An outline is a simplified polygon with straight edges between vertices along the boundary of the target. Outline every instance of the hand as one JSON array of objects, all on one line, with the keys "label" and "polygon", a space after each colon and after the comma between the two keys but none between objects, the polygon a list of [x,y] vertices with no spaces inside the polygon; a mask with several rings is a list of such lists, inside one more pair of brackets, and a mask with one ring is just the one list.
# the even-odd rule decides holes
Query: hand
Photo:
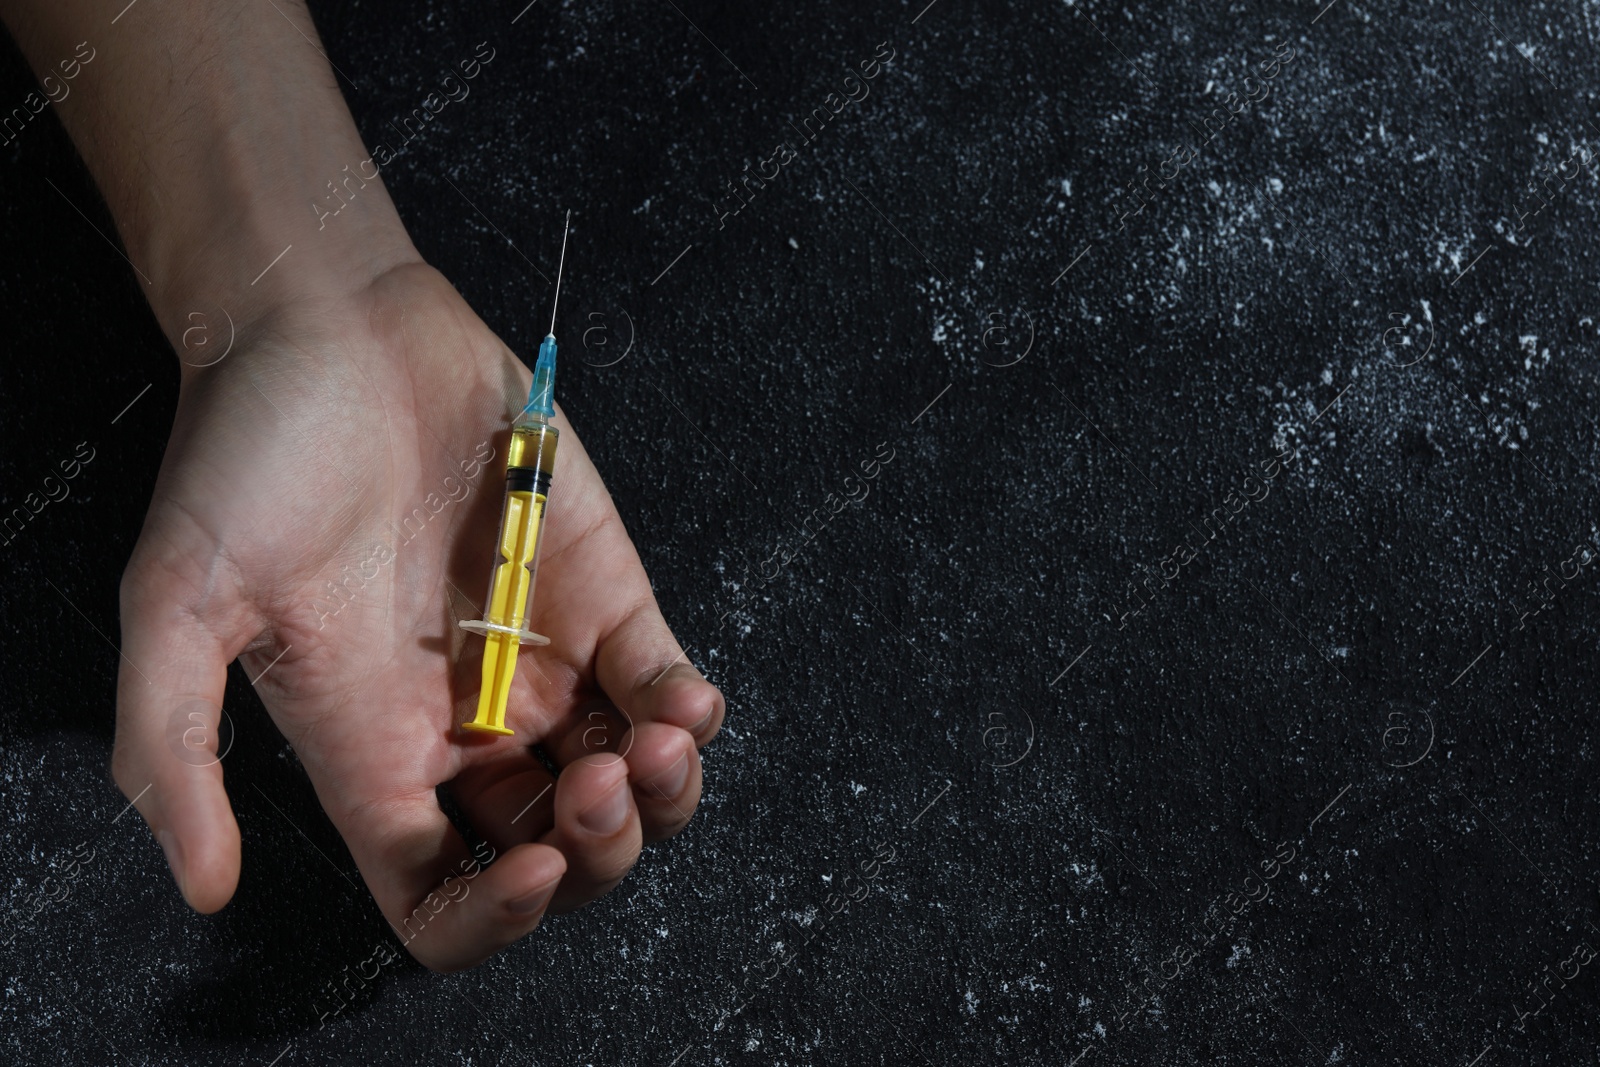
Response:
[{"label": "hand", "polygon": [[[547,909],[573,909],[609,891],[637,860],[642,844],[683,828],[701,795],[700,747],[719,729],[724,699],[688,662],[659,613],[644,570],[605,488],[564,416],[529,627],[553,643],[523,651],[506,720],[516,737],[478,735],[456,729],[476,708],[483,642],[455,624],[481,615],[493,559],[509,423],[525,401],[531,375],[436,271],[412,260],[348,287],[257,309],[231,352],[213,366],[186,370],[173,431],[147,519],[124,580],[114,777],[160,838],[185,899],[203,913],[222,908],[238,884],[241,840],[223,786],[222,766],[181,759],[188,712],[200,706],[215,724],[229,661],[239,657],[277,726],[293,746],[382,911],[419,961],[441,971],[472,966],[531,931]],[[472,856],[437,804],[434,788],[445,781],[499,858],[437,912],[416,908],[451,875],[461,880]],[[562,771],[555,780],[527,747],[537,742]]]}]

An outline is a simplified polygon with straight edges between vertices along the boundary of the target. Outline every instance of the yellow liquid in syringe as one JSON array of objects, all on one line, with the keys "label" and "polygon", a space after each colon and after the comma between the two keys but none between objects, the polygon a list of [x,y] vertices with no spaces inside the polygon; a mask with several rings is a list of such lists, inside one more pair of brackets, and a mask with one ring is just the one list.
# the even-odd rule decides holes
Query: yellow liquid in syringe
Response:
[{"label": "yellow liquid in syringe", "polygon": [[503,724],[520,645],[525,640],[541,645],[549,641],[527,630],[548,492],[560,432],[536,416],[537,421],[515,425],[507,457],[506,487],[498,545],[498,557],[491,576],[490,593],[483,624],[463,626],[485,634],[481,693],[475,718],[462,724],[464,728],[505,735],[514,733]]}]

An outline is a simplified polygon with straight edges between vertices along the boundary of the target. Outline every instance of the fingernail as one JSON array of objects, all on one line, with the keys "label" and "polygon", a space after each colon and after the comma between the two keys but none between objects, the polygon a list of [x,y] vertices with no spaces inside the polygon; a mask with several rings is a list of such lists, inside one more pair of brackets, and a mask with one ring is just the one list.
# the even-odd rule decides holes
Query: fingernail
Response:
[{"label": "fingernail", "polygon": [[689,733],[697,735],[707,728],[714,718],[716,711],[716,705],[714,699],[704,717],[695,724],[689,728]]},{"label": "fingernail", "polygon": [[648,792],[657,796],[670,799],[680,794],[686,785],[689,769],[688,756],[686,753],[668,769],[642,783],[642,787]]},{"label": "fingernail", "polygon": [[506,906],[511,911],[518,914],[526,915],[535,913],[545,906],[555,892],[556,886],[552,885],[533,890],[526,894],[508,901]]},{"label": "fingernail", "polygon": [[619,780],[604,797],[579,814],[578,820],[585,829],[598,835],[611,835],[621,829],[627,817],[630,801],[624,778]]},{"label": "fingernail", "polygon": [[157,831],[157,837],[179,889],[187,901],[187,895],[184,889],[184,875],[183,860],[181,844],[173,833],[167,829]]}]

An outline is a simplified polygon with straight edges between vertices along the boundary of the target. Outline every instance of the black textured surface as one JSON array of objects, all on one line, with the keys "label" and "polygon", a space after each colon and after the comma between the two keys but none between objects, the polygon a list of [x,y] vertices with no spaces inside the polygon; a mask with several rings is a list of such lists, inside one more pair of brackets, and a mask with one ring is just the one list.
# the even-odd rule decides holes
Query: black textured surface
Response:
[{"label": "black textured surface", "polygon": [[[317,4],[317,18],[368,143],[485,39],[497,58],[384,177],[421,250],[525,359],[535,354],[545,290],[522,253],[543,266],[572,207],[562,400],[616,498],[681,641],[729,698],[728,728],[707,752],[705,804],[684,835],[651,849],[619,890],[471,972],[442,979],[406,961],[385,967],[357,1006],[319,1032],[316,994],[390,936],[301,773],[235,667],[228,783],[245,841],[236,900],[214,918],[182,906],[155,843],[109,782],[118,579],[147,503],[177,394],[174,360],[107,234],[110,220],[53,115],[0,151],[7,512],[85,439],[95,458],[4,551],[4,960],[0,1059],[15,1063],[936,1064],[1580,1063],[1596,1057],[1597,837],[1594,700],[1597,574],[1567,559],[1596,537],[1597,17],[1592,5],[1465,0],[1436,3],[1072,4],[587,5],[546,0],[531,8]],[[728,180],[762,160],[883,41],[893,60],[726,225]],[[867,493],[802,546],[799,526],[864,461],[893,450]],[[32,82],[13,49],[0,70],[2,100],[20,100]],[[867,895],[830,920],[824,902],[853,870]],[[1263,84],[1264,96],[1205,128],[1214,106]],[[1563,569],[1544,612],[1527,587]],[[1153,174],[1143,211],[1119,189]]]}]

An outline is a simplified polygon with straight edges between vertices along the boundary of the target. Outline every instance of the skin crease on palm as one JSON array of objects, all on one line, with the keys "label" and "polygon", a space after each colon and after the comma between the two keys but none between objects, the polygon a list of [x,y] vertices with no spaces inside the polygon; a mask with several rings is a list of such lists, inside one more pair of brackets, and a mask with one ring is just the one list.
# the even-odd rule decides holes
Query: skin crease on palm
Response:
[{"label": "skin crease on palm", "polygon": [[[478,615],[491,568],[509,423],[525,400],[531,375],[434,270],[418,263],[396,267],[354,297],[270,320],[236,352],[186,379],[168,452],[123,592],[124,647],[131,663],[158,666],[171,699],[220,703],[225,664],[238,654],[278,728],[290,740],[388,920],[397,930],[447,874],[460,875],[471,855],[438,806],[433,787],[446,781],[498,858],[407,945],[421,962],[444,971],[472,965],[530,931],[551,888],[553,910],[574,908],[609,890],[636,860],[641,844],[681,830],[700,797],[697,749],[721,723],[723,699],[685,660],[660,615],[644,571],[603,484],[564,416],[530,626],[553,643],[522,653],[506,720],[516,737],[480,737],[455,728],[477,705],[481,642],[455,625]],[[115,775],[131,796],[160,760],[157,827],[182,839],[176,866],[186,899],[203,912],[229,900],[238,878],[240,836],[221,790],[222,766],[187,766],[164,750],[161,708],[147,708],[142,674],[123,669]],[[486,441],[495,451],[460,502],[447,505],[409,542],[392,533],[432,492],[435,505]],[[342,602],[328,592],[328,582],[379,571]],[[562,770],[556,784],[528,748],[537,742]],[[587,813],[609,809],[611,826],[592,831]],[[385,540],[396,548],[380,568],[372,547]],[[509,903],[532,894],[535,911],[518,911]]]}]

